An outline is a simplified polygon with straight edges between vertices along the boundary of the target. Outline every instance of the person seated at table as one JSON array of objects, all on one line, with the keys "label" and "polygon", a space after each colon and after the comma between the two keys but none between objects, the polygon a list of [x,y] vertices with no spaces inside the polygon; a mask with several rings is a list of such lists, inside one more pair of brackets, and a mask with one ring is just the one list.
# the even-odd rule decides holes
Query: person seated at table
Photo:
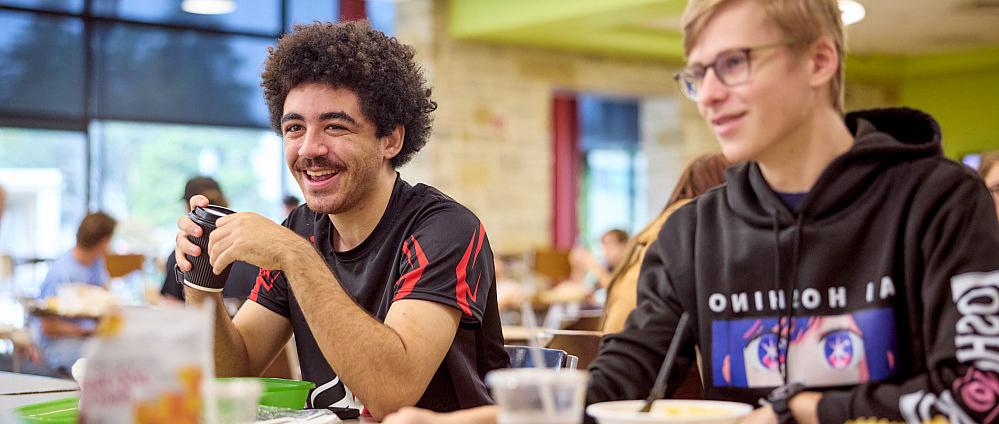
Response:
[{"label": "person seated at table", "polygon": [[[204,252],[187,238],[202,235],[202,229],[185,216],[180,219],[177,240],[177,264],[184,272],[192,268],[186,256],[208,255],[216,273],[238,259],[262,268],[250,297],[231,321],[220,308],[215,321],[215,363],[219,376],[257,375],[294,333],[304,378],[317,384],[306,400],[309,407],[360,406],[377,420],[402,407],[414,405],[438,411],[450,411],[493,403],[482,378],[489,370],[510,366],[501,331],[494,284],[493,256],[483,223],[465,207],[428,185],[407,183],[395,172],[427,144],[435,105],[412,48],[370,27],[365,21],[300,25],[282,37],[266,61],[262,82],[273,128],[283,137],[286,164],[304,193],[306,204],[295,209],[281,226],[260,215],[244,212],[220,218]],[[220,296],[190,283],[185,289],[188,304],[210,299],[219,305]],[[207,205],[205,196],[192,197],[191,206]]]},{"label": "person seated at table", "polygon": [[[236,305],[247,298],[253,287],[259,268],[244,262],[234,262],[222,294],[225,299],[236,299]],[[183,199],[185,211],[190,212],[190,199],[196,195],[201,195],[207,198],[210,204],[228,207],[228,201],[216,180],[210,177],[199,176],[190,179],[186,182],[182,201]],[[163,297],[169,301],[184,301],[184,296],[183,286],[178,280],[174,270],[176,266],[175,251],[171,251],[166,260],[164,281],[160,292]]]},{"label": "person seated at table", "polygon": [[[106,288],[109,277],[105,262],[117,221],[108,214],[101,212],[94,212],[86,215],[79,226],[74,247],[51,263],[41,287],[40,298],[44,299],[57,296],[60,288],[72,284],[85,284]],[[96,326],[96,321],[91,319],[67,319],[59,317],[47,316],[38,318],[38,347],[47,366],[68,377],[71,366],[82,356],[83,341],[92,334]]]},{"label": "person seated at table", "polygon": [[627,232],[621,229],[612,229],[605,232],[600,239],[600,245],[603,262],[597,259],[590,251],[583,247],[575,247],[570,252],[569,259],[572,272],[571,279],[576,282],[581,282],[589,275],[593,275],[596,280],[598,289],[605,289],[609,283],[612,271],[617,267],[622,258],[629,237]]},{"label": "person seated at table", "polygon": [[614,269],[607,287],[607,299],[604,306],[604,313],[601,329],[604,333],[616,333],[621,331],[629,314],[634,310],[637,304],[637,288],[642,259],[659,234],[663,225],[672,213],[696,197],[725,182],[725,171],[731,164],[719,153],[710,153],[695,158],[681,171],[679,179],[662,212],[641,231],[632,238],[626,246],[619,266]]},{"label": "person seated at table", "polygon": [[754,403],[766,399],[744,422],[840,423],[867,418],[923,423],[941,418],[954,423],[999,423],[994,385],[999,379],[999,344],[995,323],[999,284],[999,231],[994,202],[983,182],[967,167],[942,157],[940,126],[926,113],[904,108],[861,111],[843,115],[844,28],[836,0],[691,0],[682,19],[687,65],[676,78],[713,131],[727,160],[745,163],[729,169],[726,183],[673,212],[644,258],[639,282],[638,305],[621,332],[607,337],[591,367],[586,403],[647,397],[684,312],[692,318],[670,376],[678,377],[700,360],[705,398]]}]

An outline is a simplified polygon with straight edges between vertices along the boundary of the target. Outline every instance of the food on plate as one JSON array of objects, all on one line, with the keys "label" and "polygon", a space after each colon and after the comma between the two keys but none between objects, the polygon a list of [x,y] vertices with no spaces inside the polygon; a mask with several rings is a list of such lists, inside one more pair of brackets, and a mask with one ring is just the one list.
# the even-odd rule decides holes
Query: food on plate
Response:
[{"label": "food on plate", "polygon": [[46,298],[41,308],[43,312],[72,317],[99,317],[104,315],[118,303],[113,296],[104,287],[80,283],[74,283],[58,288],[56,296]]}]

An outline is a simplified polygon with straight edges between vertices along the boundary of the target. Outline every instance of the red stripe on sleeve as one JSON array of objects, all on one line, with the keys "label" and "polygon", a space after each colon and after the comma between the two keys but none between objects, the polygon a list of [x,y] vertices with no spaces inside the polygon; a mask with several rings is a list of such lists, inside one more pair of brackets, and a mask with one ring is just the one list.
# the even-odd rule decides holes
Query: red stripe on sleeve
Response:
[{"label": "red stripe on sleeve", "polygon": [[[482,247],[485,235],[485,231],[484,226],[480,223],[479,234],[479,238],[477,244],[475,252],[475,258],[478,257]],[[474,258],[472,263],[473,267],[475,263],[475,259]]]},{"label": "red stripe on sleeve", "polygon": [[270,274],[270,270],[262,268],[260,268],[256,279],[254,287],[249,296],[249,299],[252,301],[257,302],[259,291],[262,285],[268,292],[272,287],[272,282],[268,282]]},{"label": "red stripe on sleeve", "polygon": [[[468,303],[468,299],[470,290],[467,281],[467,270],[476,236],[474,232],[472,236],[462,258],[459,262],[456,268],[456,302],[465,315],[471,316],[471,311]],[[475,301],[473,293],[473,303]]]},{"label": "red stripe on sleeve", "polygon": [[[429,262],[416,238],[412,236],[405,244],[404,242],[403,251],[409,256],[409,250],[407,245],[411,243],[415,252],[419,266],[403,275],[395,285],[401,285],[401,287],[393,299],[395,301],[403,298],[412,292],[413,289],[420,279]],[[411,258],[409,263],[412,263]]]}]

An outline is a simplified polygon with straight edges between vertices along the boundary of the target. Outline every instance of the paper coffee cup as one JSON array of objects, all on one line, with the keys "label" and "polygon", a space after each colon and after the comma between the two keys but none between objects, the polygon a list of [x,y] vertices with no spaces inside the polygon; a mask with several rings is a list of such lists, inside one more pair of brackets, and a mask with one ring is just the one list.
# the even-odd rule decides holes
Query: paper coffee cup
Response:
[{"label": "paper coffee cup", "polygon": [[217,219],[236,212],[225,207],[214,205],[209,205],[205,207],[197,207],[187,215],[204,230],[201,237],[188,236],[189,240],[201,248],[201,254],[193,257],[189,255],[186,256],[193,266],[189,272],[183,272],[183,284],[196,289],[213,292],[222,291],[230,272],[231,264],[219,275],[213,273],[208,252],[208,243],[210,234],[216,227]]}]

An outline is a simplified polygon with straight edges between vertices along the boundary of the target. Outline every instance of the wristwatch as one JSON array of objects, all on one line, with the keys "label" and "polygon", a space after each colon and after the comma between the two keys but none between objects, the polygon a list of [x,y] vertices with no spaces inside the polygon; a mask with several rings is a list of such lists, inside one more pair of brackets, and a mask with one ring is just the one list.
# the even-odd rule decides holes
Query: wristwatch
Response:
[{"label": "wristwatch", "polygon": [[797,423],[792,414],[789,407],[789,400],[796,395],[805,389],[805,385],[799,382],[795,382],[787,385],[781,386],[773,390],[767,397],[767,399],[777,417],[778,424],[795,424]]}]

